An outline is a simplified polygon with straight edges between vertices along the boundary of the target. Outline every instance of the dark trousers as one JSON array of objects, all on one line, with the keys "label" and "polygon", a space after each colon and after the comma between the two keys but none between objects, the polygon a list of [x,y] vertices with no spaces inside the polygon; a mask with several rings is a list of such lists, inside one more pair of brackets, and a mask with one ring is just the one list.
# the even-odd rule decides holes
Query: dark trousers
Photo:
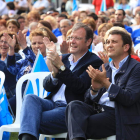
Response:
[{"label": "dark trousers", "polygon": [[66,111],[66,123],[68,128],[68,132],[69,138],[71,140],[74,138],[76,138],[80,137],[86,139],[98,139],[107,137],[116,134],[115,114],[115,109],[110,107],[104,106],[103,107],[105,111],[101,113],[97,114],[95,114],[93,107],[83,102],[79,101],[73,101],[67,106]]}]

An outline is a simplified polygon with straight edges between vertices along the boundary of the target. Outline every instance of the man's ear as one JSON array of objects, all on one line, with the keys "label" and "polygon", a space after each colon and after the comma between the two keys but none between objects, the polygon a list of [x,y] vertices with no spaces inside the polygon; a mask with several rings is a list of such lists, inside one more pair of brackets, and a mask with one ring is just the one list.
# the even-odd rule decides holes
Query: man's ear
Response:
[{"label": "man's ear", "polygon": [[129,44],[125,44],[124,47],[124,51],[127,52],[128,52],[128,51],[130,47],[130,45]]},{"label": "man's ear", "polygon": [[88,47],[92,42],[92,39],[90,39],[92,38],[88,39],[86,43]]}]

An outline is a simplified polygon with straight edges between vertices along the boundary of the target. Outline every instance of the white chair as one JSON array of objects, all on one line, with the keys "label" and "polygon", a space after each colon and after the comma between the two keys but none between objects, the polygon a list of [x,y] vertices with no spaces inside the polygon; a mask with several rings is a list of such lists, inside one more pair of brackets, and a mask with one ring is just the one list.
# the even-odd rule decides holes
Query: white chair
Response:
[{"label": "white chair", "polygon": [[[39,95],[42,99],[43,95],[43,80],[49,73],[50,75],[50,72],[35,72],[37,73],[33,73],[27,74],[21,77],[18,81],[16,87],[16,118],[14,123],[13,124],[5,125],[1,126],[0,129],[0,140],[2,140],[3,133],[4,131],[9,132],[19,132],[20,126],[20,112],[22,105],[22,85],[24,81],[29,80],[31,81],[33,88],[34,94],[38,95],[37,88],[36,83],[36,79],[39,79],[39,93],[42,93],[42,94],[39,94]],[[47,94],[47,92],[44,93],[46,96]]]},{"label": "white chair", "polygon": [[0,72],[0,92],[1,92],[5,79],[5,75],[1,70]]}]

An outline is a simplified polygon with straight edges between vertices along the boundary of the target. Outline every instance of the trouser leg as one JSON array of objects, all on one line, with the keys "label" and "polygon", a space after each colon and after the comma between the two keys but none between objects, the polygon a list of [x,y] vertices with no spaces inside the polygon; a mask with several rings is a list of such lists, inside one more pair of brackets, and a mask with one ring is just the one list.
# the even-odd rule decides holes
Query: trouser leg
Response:
[{"label": "trouser leg", "polygon": [[65,104],[58,102],[56,103],[55,104],[55,108],[51,110],[47,111],[44,111],[42,114],[40,126],[40,133],[52,135],[50,134],[56,134],[60,133],[67,132],[67,129],[65,121],[65,116],[66,104]]},{"label": "trouser leg", "polygon": [[[52,100],[43,99],[35,95],[34,95],[28,94],[30,95],[26,95],[24,99],[21,111],[21,116],[20,121],[21,127],[20,125],[19,137],[20,139],[20,135],[24,133],[30,134],[37,138],[38,140],[39,135],[40,119],[41,121],[42,113],[43,111],[50,110],[54,108],[54,102],[50,101]],[[47,120],[47,117],[46,118]]]},{"label": "trouser leg", "polygon": [[105,138],[109,136],[115,135],[116,133],[116,129],[115,114],[115,109],[108,107],[104,106],[106,107],[104,107],[105,111],[101,113],[92,115],[89,117],[88,122],[86,134],[86,136],[89,140],[89,138],[92,139],[92,138],[94,139],[98,139]]},{"label": "trouser leg", "polygon": [[66,124],[68,128],[69,139],[72,140],[74,138],[79,138],[77,137],[85,138],[86,140],[86,136],[85,135],[88,123],[88,119],[90,115],[91,116],[94,112],[93,108],[85,103],[80,101],[73,101],[69,103],[66,109]]},{"label": "trouser leg", "polygon": [[78,101],[73,101],[67,106],[66,113],[66,122],[68,129],[69,139],[71,140],[75,138],[82,138],[86,139],[97,138],[104,138],[108,136],[114,135],[116,134],[115,127],[115,110],[111,108],[105,107],[105,111],[101,113],[97,114],[94,111],[92,106],[88,105],[85,103]]}]

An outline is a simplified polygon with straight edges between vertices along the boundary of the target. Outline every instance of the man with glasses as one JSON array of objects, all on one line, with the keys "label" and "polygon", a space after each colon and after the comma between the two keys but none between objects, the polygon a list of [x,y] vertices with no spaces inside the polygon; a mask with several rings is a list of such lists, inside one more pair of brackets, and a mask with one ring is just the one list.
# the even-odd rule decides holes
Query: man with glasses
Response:
[{"label": "man with glasses", "polygon": [[62,35],[57,37],[58,41],[57,43],[62,44],[63,41],[66,41],[66,35],[68,31],[72,26],[72,24],[71,20],[67,19],[62,19],[60,22],[60,30],[62,34]]},{"label": "man with glasses", "polygon": [[[55,50],[56,48],[53,42],[46,42],[53,48],[48,51],[47,56],[47,62],[49,69],[53,72],[45,78],[43,84],[45,89],[51,93],[44,100],[39,97],[34,95],[29,95],[25,96],[21,113],[21,126],[19,134],[19,138],[22,140],[34,140],[39,138],[39,132],[45,134],[55,134],[60,133],[67,132],[67,128],[65,122],[65,110],[68,103],[74,100],[78,100],[83,101],[84,99],[84,94],[89,87],[91,83],[90,78],[87,73],[86,70],[89,65],[92,65],[97,70],[102,63],[102,61],[96,55],[88,51],[93,39],[93,34],[91,29],[87,25],[80,23],[78,23],[73,26],[71,35],[70,40],[70,54],[66,54],[62,56],[62,61],[59,56]],[[31,119],[30,115],[34,116]]]}]

